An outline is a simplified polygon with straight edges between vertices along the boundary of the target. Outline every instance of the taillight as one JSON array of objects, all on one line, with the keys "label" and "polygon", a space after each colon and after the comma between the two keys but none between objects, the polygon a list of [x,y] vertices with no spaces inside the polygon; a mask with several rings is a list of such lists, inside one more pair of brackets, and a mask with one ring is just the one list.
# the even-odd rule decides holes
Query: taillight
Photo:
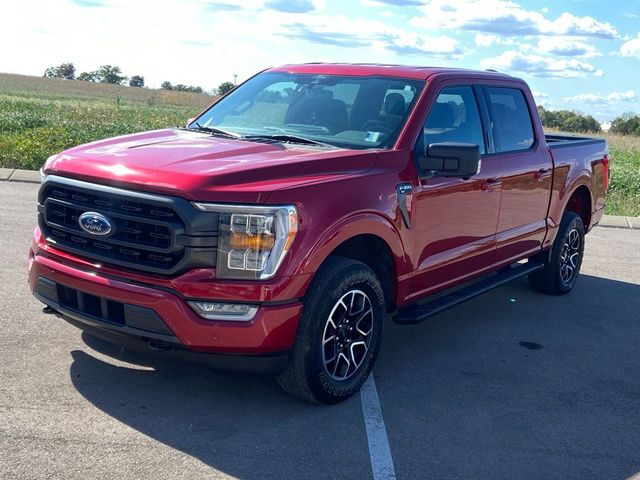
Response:
[{"label": "taillight", "polygon": [[602,163],[603,167],[603,182],[604,192],[606,193],[608,188],[609,178],[609,158],[608,154],[603,157]]}]

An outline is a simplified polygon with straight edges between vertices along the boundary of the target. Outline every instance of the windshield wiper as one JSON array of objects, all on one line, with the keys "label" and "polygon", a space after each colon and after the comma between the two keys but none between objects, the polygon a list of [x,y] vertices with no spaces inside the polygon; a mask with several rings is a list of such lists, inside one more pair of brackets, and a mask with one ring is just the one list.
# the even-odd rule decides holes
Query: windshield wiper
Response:
[{"label": "windshield wiper", "polygon": [[271,140],[279,142],[290,143],[313,145],[335,148],[335,146],[330,144],[294,135],[284,134],[254,134],[250,135],[246,135],[241,138],[249,140],[255,139],[257,140],[264,139]]},{"label": "windshield wiper", "polygon": [[238,139],[242,136],[237,133],[214,127],[202,126],[198,123],[194,122],[197,128],[187,128],[184,130],[192,130],[210,133],[214,135],[218,135]]}]

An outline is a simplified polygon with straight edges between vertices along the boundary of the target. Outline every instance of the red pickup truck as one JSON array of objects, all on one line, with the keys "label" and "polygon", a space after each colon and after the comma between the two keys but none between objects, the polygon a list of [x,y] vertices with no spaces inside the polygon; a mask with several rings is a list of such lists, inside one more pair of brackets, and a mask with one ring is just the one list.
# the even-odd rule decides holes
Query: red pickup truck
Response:
[{"label": "red pickup truck", "polygon": [[510,280],[527,274],[533,289],[552,295],[570,292],[580,271],[585,235],[602,217],[608,178],[608,150],[603,139],[544,135],[530,90],[524,81],[503,74],[452,69],[382,65],[307,64],[282,66],[261,72],[221,98],[184,127],[134,134],[75,147],[47,159],[38,200],[38,220],[29,254],[29,282],[34,295],[54,313],[85,330],[120,344],[205,361],[220,368],[274,373],[284,390],[312,402],[335,403],[355,393],[370,374],[380,348],[386,312],[399,324],[413,324]]}]

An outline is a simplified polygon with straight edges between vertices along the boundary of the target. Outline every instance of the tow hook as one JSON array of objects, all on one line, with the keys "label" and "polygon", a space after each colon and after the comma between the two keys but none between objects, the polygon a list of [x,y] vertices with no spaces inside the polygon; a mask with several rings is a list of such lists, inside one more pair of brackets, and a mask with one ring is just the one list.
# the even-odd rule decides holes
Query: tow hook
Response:
[{"label": "tow hook", "polygon": [[58,312],[50,306],[46,306],[42,309],[42,313],[47,314],[54,314]]},{"label": "tow hook", "polygon": [[167,351],[173,349],[173,347],[170,343],[155,339],[150,339],[147,345],[150,350],[157,351]]}]

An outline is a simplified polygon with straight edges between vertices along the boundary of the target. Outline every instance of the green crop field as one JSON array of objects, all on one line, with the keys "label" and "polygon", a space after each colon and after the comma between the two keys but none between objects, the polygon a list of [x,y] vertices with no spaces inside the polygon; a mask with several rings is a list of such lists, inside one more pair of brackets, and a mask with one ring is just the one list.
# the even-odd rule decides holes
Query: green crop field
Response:
[{"label": "green crop field", "polygon": [[39,169],[46,158],[50,155],[76,145],[117,135],[181,125],[209,104],[214,98],[208,95],[84,82],[6,74],[0,74],[0,167]]},{"label": "green crop field", "polygon": [[[184,125],[186,120],[201,110],[212,101],[213,97],[207,95],[73,81],[6,74],[0,74],[0,167],[38,169],[48,156],[75,145],[113,136],[147,130]],[[609,143],[611,162],[611,179],[607,202],[606,213],[619,215],[640,216],[640,137],[628,137],[617,135],[603,134]]]},{"label": "green crop field", "polygon": [[610,151],[610,166],[611,170],[609,190],[607,196],[605,213],[615,215],[640,216],[640,137],[605,134],[601,136],[607,140]]}]

